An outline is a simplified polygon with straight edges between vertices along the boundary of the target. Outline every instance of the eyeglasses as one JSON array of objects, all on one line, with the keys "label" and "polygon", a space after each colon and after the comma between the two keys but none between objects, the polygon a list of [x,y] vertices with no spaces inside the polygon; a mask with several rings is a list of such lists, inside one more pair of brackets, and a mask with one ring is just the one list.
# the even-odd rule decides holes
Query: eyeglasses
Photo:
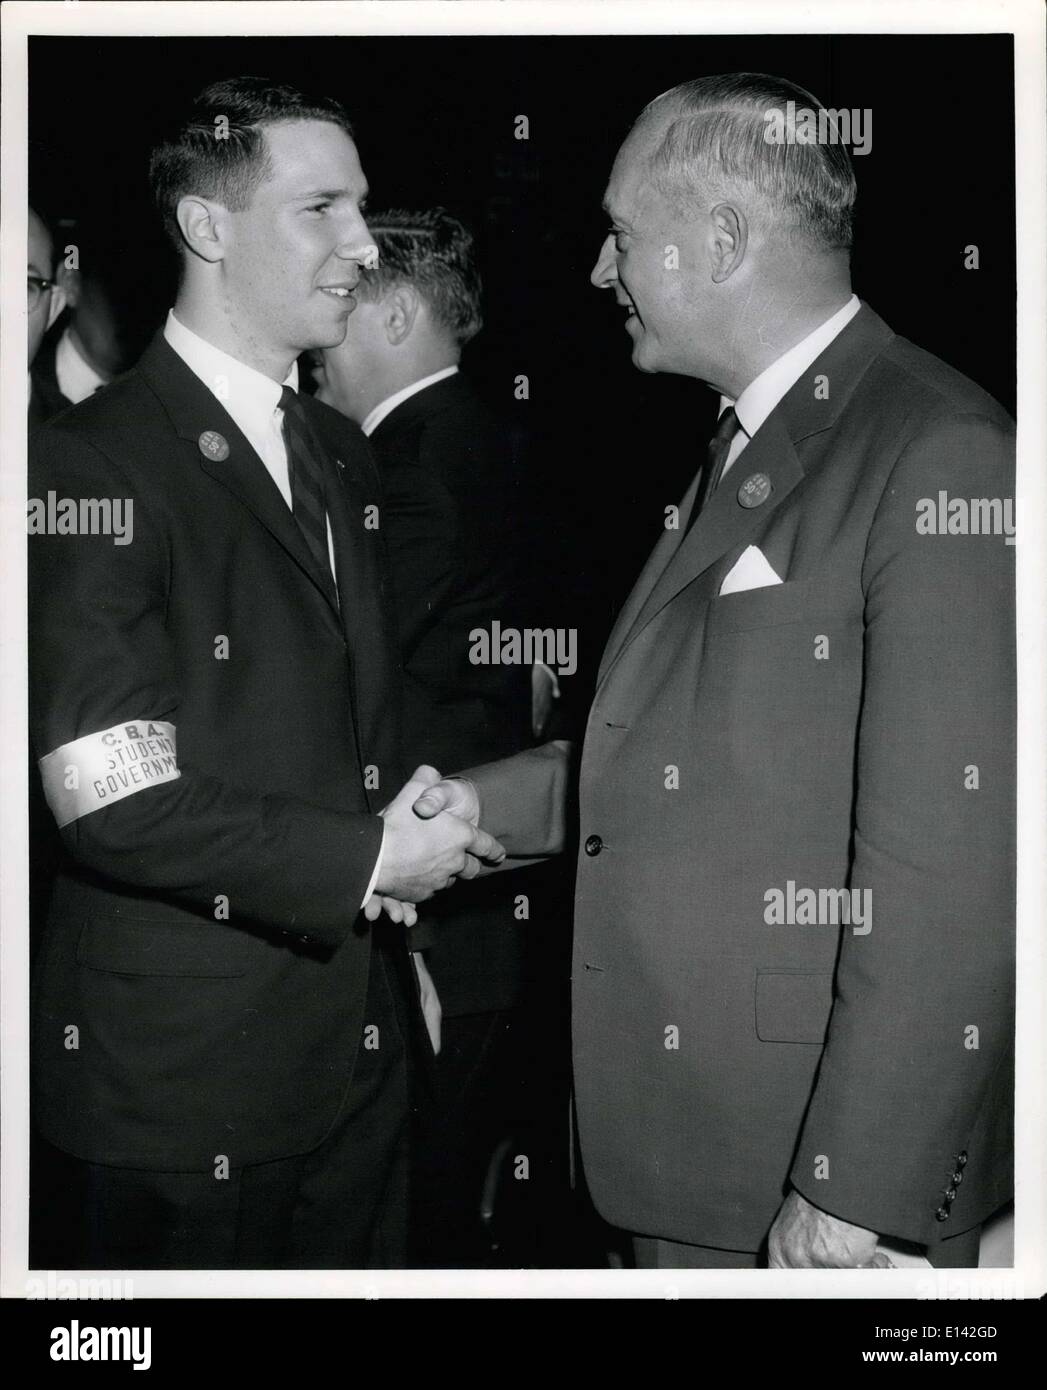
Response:
[{"label": "eyeglasses", "polygon": [[27,275],[27,299],[28,309],[31,313],[39,306],[45,294],[49,294],[55,285],[55,281],[32,275]]}]

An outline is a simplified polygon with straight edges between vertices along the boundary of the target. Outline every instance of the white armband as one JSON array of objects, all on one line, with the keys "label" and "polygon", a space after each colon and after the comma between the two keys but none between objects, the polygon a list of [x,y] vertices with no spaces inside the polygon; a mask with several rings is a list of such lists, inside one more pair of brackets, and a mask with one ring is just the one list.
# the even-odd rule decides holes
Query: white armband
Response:
[{"label": "white armband", "polygon": [[162,721],[138,720],[81,737],[52,751],[38,761],[46,800],[60,828],[94,811],[157,784],[176,780],[180,775],[176,759],[176,730],[173,724]]}]

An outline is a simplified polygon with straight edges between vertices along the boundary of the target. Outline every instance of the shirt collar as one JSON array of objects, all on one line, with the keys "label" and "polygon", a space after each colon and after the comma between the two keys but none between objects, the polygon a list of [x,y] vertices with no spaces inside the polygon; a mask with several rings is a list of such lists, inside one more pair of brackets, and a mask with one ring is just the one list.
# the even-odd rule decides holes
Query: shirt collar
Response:
[{"label": "shirt collar", "polygon": [[728,406],[733,405],[742,429],[749,438],[753,436],[775,408],[805,371],[839,334],[861,308],[859,298],[852,294],[848,302],[821,325],[777,359],[749,384],[735,401],[721,395],[720,414]]},{"label": "shirt collar", "polygon": [[[202,338],[179,321],[171,309],[163,331],[166,341],[217,398],[253,446],[257,448],[256,439],[263,437],[270,427],[282,393],[282,385]],[[283,384],[298,391],[298,367],[295,361]]]},{"label": "shirt collar", "polygon": [[106,379],[101,376],[83,356],[72,337],[70,330],[67,326],[59,339],[55,351],[55,376],[62,394],[75,403],[81,402],[106,383]]},{"label": "shirt collar", "polygon": [[458,365],[451,365],[415,382],[385,399],[368,414],[361,426],[362,432],[369,437],[380,423],[401,403],[427,387],[458,372]]}]

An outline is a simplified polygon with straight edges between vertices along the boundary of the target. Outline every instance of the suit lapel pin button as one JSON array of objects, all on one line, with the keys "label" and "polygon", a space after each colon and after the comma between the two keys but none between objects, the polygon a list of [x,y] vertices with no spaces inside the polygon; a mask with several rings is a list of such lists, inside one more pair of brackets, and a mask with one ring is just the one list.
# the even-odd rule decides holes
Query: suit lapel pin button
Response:
[{"label": "suit lapel pin button", "polygon": [[752,509],[765,503],[772,491],[772,485],[770,479],[764,473],[756,473],[747,478],[738,490],[737,499],[741,506]]},{"label": "suit lapel pin button", "polygon": [[227,441],[222,434],[213,430],[207,430],[200,434],[198,441],[198,446],[202,454],[212,461],[221,462],[229,457],[230,449]]}]

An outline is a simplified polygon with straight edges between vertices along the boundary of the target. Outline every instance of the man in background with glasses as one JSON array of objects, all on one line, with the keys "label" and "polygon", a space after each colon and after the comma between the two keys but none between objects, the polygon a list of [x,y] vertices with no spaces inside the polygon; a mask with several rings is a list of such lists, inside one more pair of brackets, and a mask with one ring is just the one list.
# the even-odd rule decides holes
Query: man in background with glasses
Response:
[{"label": "man in background with glasses", "polygon": [[[54,279],[54,248],[51,234],[42,218],[30,206],[28,215],[27,270],[28,364],[30,369],[46,333],[60,315],[65,305],[64,292]],[[29,383],[28,416],[30,429],[49,418],[70,404],[53,385],[30,370]]]}]

